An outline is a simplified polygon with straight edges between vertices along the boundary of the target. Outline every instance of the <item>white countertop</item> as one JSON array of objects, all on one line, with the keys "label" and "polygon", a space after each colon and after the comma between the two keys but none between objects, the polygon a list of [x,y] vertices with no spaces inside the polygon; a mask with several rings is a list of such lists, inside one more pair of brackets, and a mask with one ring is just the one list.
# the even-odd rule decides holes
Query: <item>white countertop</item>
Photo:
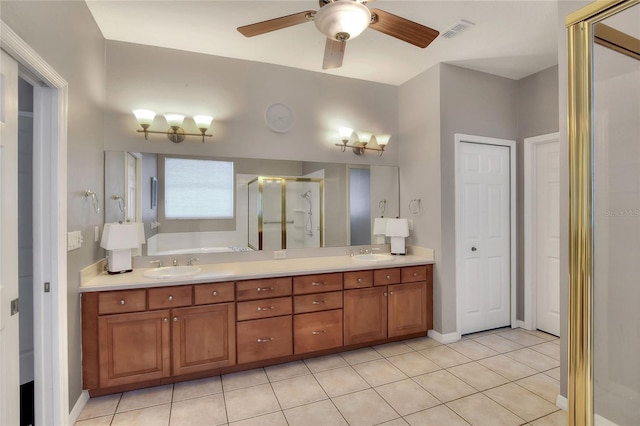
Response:
[{"label": "white countertop", "polygon": [[382,262],[369,262],[356,260],[349,256],[332,256],[274,260],[233,262],[227,263],[203,264],[196,265],[202,270],[194,275],[170,279],[160,279],[148,278],[143,275],[145,271],[154,268],[137,268],[129,273],[112,275],[103,272],[85,283],[80,287],[80,292],[86,292],[168,286],[186,284],[220,282],[294,275],[302,275],[359,270],[378,269],[409,266],[428,264],[433,264],[433,261],[425,257],[414,255],[394,256],[394,261]]}]

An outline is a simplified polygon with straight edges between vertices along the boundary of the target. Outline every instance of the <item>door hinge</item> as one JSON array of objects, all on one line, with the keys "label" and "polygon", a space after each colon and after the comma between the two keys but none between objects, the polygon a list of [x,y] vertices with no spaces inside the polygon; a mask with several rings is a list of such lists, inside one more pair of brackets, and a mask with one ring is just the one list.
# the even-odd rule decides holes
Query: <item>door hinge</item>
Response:
[{"label": "door hinge", "polygon": [[45,293],[49,293],[50,291],[50,282],[45,282],[44,285],[44,291]]},{"label": "door hinge", "polygon": [[10,314],[11,316],[16,315],[19,311],[19,299],[17,298],[10,302]]}]

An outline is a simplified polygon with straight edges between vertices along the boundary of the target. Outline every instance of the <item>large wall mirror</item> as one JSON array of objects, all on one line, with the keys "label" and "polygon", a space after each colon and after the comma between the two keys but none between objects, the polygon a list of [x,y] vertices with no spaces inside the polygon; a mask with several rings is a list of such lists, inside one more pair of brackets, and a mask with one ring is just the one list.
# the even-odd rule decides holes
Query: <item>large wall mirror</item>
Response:
[{"label": "large wall mirror", "polygon": [[[334,247],[384,243],[384,236],[373,235],[373,226],[376,217],[397,217],[399,213],[399,175],[397,166],[357,165],[303,161],[210,157],[199,157],[115,151],[105,151],[105,222],[131,221],[144,223],[146,242],[139,255],[169,255],[257,250],[254,233],[261,226],[265,234],[277,229],[276,233],[288,232],[281,237],[273,239],[284,245],[263,245],[262,249],[269,250],[316,247]],[[197,202],[204,197],[233,203],[225,213],[208,217],[172,217],[166,210],[168,200],[175,199],[167,179],[177,184],[179,189],[173,192],[186,197],[184,203]],[[231,168],[233,174],[215,181],[206,181],[207,167],[219,167],[227,171]],[[167,159],[196,160],[176,163],[188,165],[183,169],[167,170]],[[258,193],[255,181],[269,182],[270,188]],[[216,186],[218,192],[209,192],[211,186]],[[196,195],[189,199],[188,191]]]}]

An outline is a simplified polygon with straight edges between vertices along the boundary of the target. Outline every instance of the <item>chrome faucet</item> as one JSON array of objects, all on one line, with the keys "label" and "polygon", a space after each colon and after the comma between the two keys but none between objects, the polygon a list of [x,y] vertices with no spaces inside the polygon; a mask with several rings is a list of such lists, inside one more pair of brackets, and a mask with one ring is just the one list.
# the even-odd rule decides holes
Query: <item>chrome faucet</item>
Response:
[{"label": "chrome faucet", "polygon": [[153,263],[157,264],[158,269],[159,268],[162,267],[162,261],[158,259],[159,260],[154,260],[148,262],[151,264],[155,264]]},{"label": "chrome faucet", "polygon": [[196,257],[197,258],[189,258],[188,262],[187,263],[188,266],[192,266],[194,261],[198,261],[200,259]]}]

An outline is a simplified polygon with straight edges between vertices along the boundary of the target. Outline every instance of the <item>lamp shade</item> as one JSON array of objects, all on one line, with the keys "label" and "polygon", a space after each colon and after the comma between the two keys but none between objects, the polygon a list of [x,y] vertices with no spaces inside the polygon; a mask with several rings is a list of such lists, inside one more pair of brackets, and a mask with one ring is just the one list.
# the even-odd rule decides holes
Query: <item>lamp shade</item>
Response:
[{"label": "lamp shade", "polygon": [[385,235],[386,233],[388,219],[386,218],[374,218],[373,234],[376,235]]},{"label": "lamp shade", "polygon": [[165,118],[170,127],[181,127],[185,117],[183,114],[175,113],[165,113]]},{"label": "lamp shade", "polygon": [[409,234],[408,220],[405,218],[401,218],[397,219],[388,219],[386,231],[386,235],[390,237],[407,237],[411,234]]},{"label": "lamp shade", "polygon": [[144,241],[144,229],[141,234],[140,230],[140,224],[136,223],[125,223],[121,224],[117,223],[105,223],[100,246],[105,249],[110,250],[120,250],[137,248],[140,243]]},{"label": "lamp shade", "polygon": [[205,129],[205,130],[209,128],[213,119],[213,117],[212,116],[204,115],[197,115],[193,117],[197,127],[200,129]]},{"label": "lamp shade", "polygon": [[383,147],[387,145],[390,139],[391,135],[389,134],[380,134],[375,136],[377,144]]},{"label": "lamp shade", "polygon": [[339,127],[338,129],[340,136],[341,140],[349,140],[353,132],[353,129],[346,127]]},{"label": "lamp shade", "polygon": [[314,20],[315,24],[319,31],[329,38],[329,39],[343,41],[354,38],[361,34],[369,25],[371,20],[371,14],[368,8],[361,3],[353,1],[340,0],[329,3],[320,8],[315,15]]},{"label": "lamp shade", "polygon": [[359,142],[364,143],[369,143],[372,137],[372,133],[367,131],[357,131],[357,134]]},{"label": "lamp shade", "polygon": [[134,114],[137,120],[140,125],[151,125],[155,117],[155,112],[149,110],[143,109],[138,109],[133,111]]}]

